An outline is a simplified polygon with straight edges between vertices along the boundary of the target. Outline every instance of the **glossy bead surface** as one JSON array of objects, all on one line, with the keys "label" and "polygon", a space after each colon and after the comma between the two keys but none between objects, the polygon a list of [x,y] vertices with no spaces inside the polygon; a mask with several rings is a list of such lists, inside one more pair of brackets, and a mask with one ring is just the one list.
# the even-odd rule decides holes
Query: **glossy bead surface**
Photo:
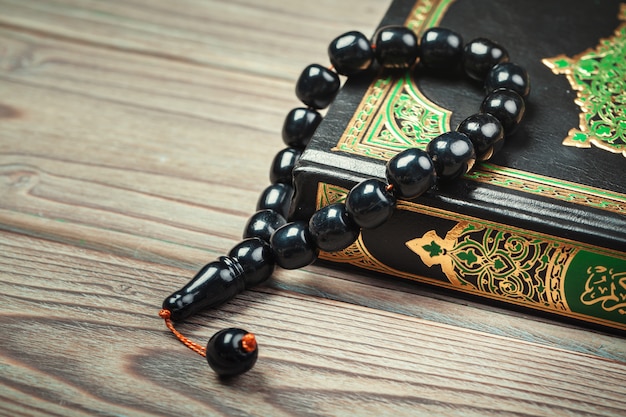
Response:
[{"label": "glossy bead surface", "polygon": [[524,98],[528,97],[530,90],[530,79],[526,70],[522,67],[516,64],[510,62],[506,62],[495,66],[489,71],[485,80],[485,87],[488,93],[489,92],[502,88],[514,91]]},{"label": "glossy bead surface", "polygon": [[277,183],[269,186],[262,192],[257,203],[257,210],[269,209],[275,211],[285,218],[287,219],[293,194],[293,187],[287,184],[281,183]]},{"label": "glossy bead surface", "polygon": [[292,171],[297,161],[301,155],[301,151],[295,148],[285,148],[277,153],[272,162],[270,169],[270,181],[272,184],[281,183],[292,185]]},{"label": "glossy bead surface", "polygon": [[245,284],[242,276],[243,269],[236,260],[222,256],[218,260],[205,265],[184,287],[172,294],[164,300],[162,308],[169,310],[173,321],[181,320],[201,310],[216,307],[231,299],[237,294],[245,289]]},{"label": "glossy bead surface", "polygon": [[478,160],[485,160],[491,157],[495,148],[496,149],[500,146],[500,142],[504,140],[504,130],[498,119],[492,115],[487,113],[478,113],[468,117],[459,124],[457,131],[464,134],[469,137],[472,142]]},{"label": "glossy bead surface", "polygon": [[377,61],[383,68],[407,68],[414,64],[418,56],[420,51],[417,37],[413,31],[406,27],[402,26],[388,26],[382,28],[377,31],[374,37],[375,48],[374,53]]},{"label": "glossy bead surface", "polygon": [[396,203],[396,199],[387,189],[387,185],[381,181],[376,179],[369,179],[361,182],[353,187],[350,191],[346,199],[346,209],[356,224],[365,229],[373,229],[385,223],[392,214]]},{"label": "glossy bead surface", "polygon": [[318,252],[308,228],[308,223],[303,221],[295,221],[297,222],[288,223],[277,230],[271,237],[270,243],[274,253],[276,264],[285,269],[297,269],[311,264],[317,257]]},{"label": "glossy bead surface", "polygon": [[369,41],[363,34],[357,31],[351,31],[339,36],[332,41],[328,48],[328,55],[331,63],[339,74],[349,76],[357,74],[366,70],[371,66],[374,54]]},{"label": "glossy bead surface", "polygon": [[328,252],[334,252],[344,249],[352,244],[358,237],[360,230],[359,226],[351,219],[347,212],[345,205],[341,203],[336,203],[324,207],[315,212],[309,221],[309,230],[318,248]]},{"label": "glossy bead surface", "polygon": [[258,350],[255,345],[254,350],[250,351],[245,350],[242,346],[242,341],[248,332],[242,329],[234,328],[229,328],[221,330],[212,336],[206,347],[206,358],[209,365],[220,377],[232,377],[243,373],[251,369],[257,361],[258,355]]},{"label": "glossy bead surface", "polygon": [[457,67],[461,61],[463,50],[463,41],[460,35],[448,29],[442,28],[430,28],[423,33],[421,40],[421,64],[426,67],[431,69],[452,70]]},{"label": "glossy bead surface", "polygon": [[261,239],[257,238],[250,238],[241,242],[231,249],[228,256],[237,261],[243,270],[242,275],[246,289],[262,282],[269,278],[273,272],[275,264],[272,250],[269,244]]},{"label": "glossy bead surface", "polygon": [[313,109],[300,107],[291,110],[286,117],[282,129],[282,137],[283,141],[287,146],[299,149],[303,149],[309,142],[323,118],[320,113]]},{"label": "glossy bead surface", "polygon": [[523,98],[514,91],[506,89],[499,89],[487,95],[481,105],[481,112],[491,114],[497,118],[503,126],[505,135],[509,135],[514,132],[521,121],[525,111],[525,103]]},{"label": "glossy bead surface", "polygon": [[296,84],[296,96],[307,106],[317,109],[322,109],[327,107],[334,99],[340,87],[340,81],[338,75],[334,72],[318,64],[311,64],[302,72]]},{"label": "glossy bead surface", "polygon": [[276,211],[268,209],[264,209],[256,212],[248,221],[244,229],[243,239],[257,237],[269,243],[272,234],[275,230],[287,223],[286,219]]},{"label": "glossy bead surface", "polygon": [[410,148],[399,153],[389,160],[386,165],[386,177],[388,181],[393,187],[393,192],[398,198],[409,199],[417,197],[425,192],[435,184],[436,176],[434,165],[429,155],[423,150],[416,148]]},{"label": "glossy bead surface", "polygon": [[465,73],[470,77],[476,80],[484,81],[487,74],[494,66],[501,63],[508,62],[509,58],[508,52],[501,46],[495,42],[484,38],[477,38],[467,43],[464,48],[462,60]]},{"label": "glossy bead surface", "polygon": [[433,161],[438,179],[446,181],[456,179],[470,170],[475,162],[475,152],[471,141],[467,136],[458,132],[452,131],[441,134],[429,142],[426,150]]}]

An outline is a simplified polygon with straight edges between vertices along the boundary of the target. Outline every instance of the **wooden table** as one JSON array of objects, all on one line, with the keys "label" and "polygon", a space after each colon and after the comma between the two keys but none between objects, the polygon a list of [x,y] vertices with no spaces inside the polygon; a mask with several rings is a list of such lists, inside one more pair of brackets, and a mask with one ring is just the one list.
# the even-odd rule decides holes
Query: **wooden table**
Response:
[{"label": "wooden table", "polygon": [[246,375],[225,383],[217,379],[202,358],[175,341],[157,315],[162,299],[189,279],[199,267],[234,247],[262,189],[268,184],[268,166],[274,154],[283,147],[279,132],[286,112],[299,104],[293,94],[295,81],[303,67],[312,62],[327,63],[326,46],[333,37],[352,28],[371,35],[389,3],[376,0],[266,1],[157,0],[0,0],[0,414],[7,416],[37,416],[370,415],[626,415],[626,344],[623,338],[541,318],[464,301],[413,284],[363,273],[349,273],[317,265],[294,271],[279,270],[267,284],[241,295],[221,309],[200,314],[179,327],[186,335],[203,343],[219,328],[236,325],[256,332],[261,348],[259,364]]}]

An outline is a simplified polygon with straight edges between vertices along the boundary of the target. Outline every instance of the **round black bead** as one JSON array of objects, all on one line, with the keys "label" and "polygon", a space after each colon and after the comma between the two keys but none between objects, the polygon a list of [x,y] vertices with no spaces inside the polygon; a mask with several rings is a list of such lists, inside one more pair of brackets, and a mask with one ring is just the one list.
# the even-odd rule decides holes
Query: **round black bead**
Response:
[{"label": "round black bead", "polygon": [[256,348],[249,352],[242,347],[242,340],[248,332],[244,330],[235,328],[228,328],[220,331],[213,335],[207,344],[206,349],[206,358],[209,365],[220,377],[229,377],[241,374],[251,369],[257,361],[258,355],[258,349]]},{"label": "round black bead", "polygon": [[524,100],[519,94],[514,91],[506,89],[498,89],[487,95],[481,105],[481,112],[491,114],[497,118],[503,126],[505,135],[509,135],[513,133],[521,121],[525,111],[525,104]]},{"label": "round black bead", "polygon": [[317,64],[311,64],[302,72],[296,84],[296,96],[307,106],[317,109],[322,109],[327,107],[334,99],[340,87],[340,81],[338,75],[334,72]]},{"label": "round black bead", "polygon": [[392,214],[396,203],[396,199],[387,189],[387,185],[381,181],[376,179],[369,179],[361,182],[353,187],[350,191],[346,199],[346,209],[356,224],[363,228],[368,229],[376,228],[386,222]]},{"label": "round black bead", "polygon": [[282,138],[285,144],[290,147],[301,149],[306,147],[323,118],[321,114],[313,109],[299,107],[291,110],[288,114],[284,122],[282,132]]},{"label": "round black bead", "polygon": [[340,203],[336,203],[324,207],[315,212],[312,216],[309,222],[309,230],[318,248],[328,252],[334,252],[344,249],[352,244],[358,237],[360,230],[359,226],[351,219],[347,212],[345,204]]},{"label": "round black bead", "polygon": [[465,135],[459,132],[451,131],[442,134],[431,140],[427,146],[427,151],[434,163],[438,178],[446,181],[455,179],[469,171],[472,167],[475,161],[475,152],[471,140]]},{"label": "round black bead", "polygon": [[494,152],[500,145],[504,138],[504,130],[498,119],[492,115],[487,113],[478,113],[468,117],[459,124],[457,131],[464,134],[469,137],[473,145],[478,160],[486,160],[490,158]]},{"label": "round black bead", "polygon": [[484,81],[487,74],[494,66],[501,63],[508,62],[509,58],[508,52],[501,46],[495,42],[484,38],[477,38],[466,44],[464,48],[462,61],[464,70],[467,75],[475,80]]},{"label": "round black bead", "polygon": [[275,231],[270,240],[271,247],[273,248],[276,264],[285,269],[297,269],[311,264],[317,257],[318,252],[308,228],[308,223],[304,221],[295,221],[297,222],[288,223]]},{"label": "round black bead", "polygon": [[366,70],[371,66],[374,54],[369,41],[363,34],[357,31],[351,31],[339,36],[331,42],[328,48],[328,54],[331,63],[339,74],[350,76],[355,75]]},{"label": "round black bead", "polygon": [[398,197],[408,199],[417,197],[425,192],[436,183],[436,175],[434,165],[429,155],[423,150],[416,148],[410,148],[399,153],[389,160],[386,165],[386,178],[393,187],[392,192]]},{"label": "round black bead", "polygon": [[275,211],[285,218],[289,217],[288,216],[291,203],[291,199],[294,191],[292,186],[284,183],[277,183],[269,186],[262,192],[257,203],[256,210],[260,210],[269,209]]},{"label": "round black bead", "polygon": [[270,182],[274,184],[281,183],[292,185],[292,172],[295,165],[301,154],[300,150],[293,148],[285,148],[277,153],[271,164],[270,173]]},{"label": "round black bead", "polygon": [[418,39],[414,32],[408,28],[403,26],[389,26],[381,28],[377,31],[374,37],[375,48],[374,53],[377,61],[383,68],[407,68],[414,64],[420,52]]},{"label": "round black bead", "polygon": [[530,79],[526,70],[520,66],[510,62],[495,65],[488,73],[485,82],[485,87],[488,93],[489,92],[502,88],[508,89],[514,91],[524,98],[528,97],[530,90]]},{"label": "round black bead", "polygon": [[275,264],[272,250],[269,244],[261,239],[257,238],[251,238],[243,241],[231,249],[228,256],[236,260],[241,266],[243,270],[243,277],[246,288],[249,288],[262,282],[269,278],[273,272]]},{"label": "round black bead", "polygon": [[463,41],[460,35],[448,29],[442,28],[430,28],[423,33],[421,40],[421,57],[420,61],[422,65],[430,69],[450,70],[454,70],[461,61],[463,50]]},{"label": "round black bead", "polygon": [[275,230],[287,223],[285,218],[275,210],[265,209],[256,212],[248,221],[244,229],[243,239],[257,237],[269,243],[271,236]]}]

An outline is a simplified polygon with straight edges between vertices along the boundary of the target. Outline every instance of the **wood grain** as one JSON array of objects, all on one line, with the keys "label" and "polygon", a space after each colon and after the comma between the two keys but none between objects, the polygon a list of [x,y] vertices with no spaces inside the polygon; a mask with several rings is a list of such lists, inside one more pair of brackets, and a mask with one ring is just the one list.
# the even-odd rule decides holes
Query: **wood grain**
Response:
[{"label": "wood grain", "polygon": [[261,190],[267,185],[269,161],[282,146],[280,130],[286,111],[298,105],[292,89],[301,68],[312,62],[324,63],[327,41],[351,28],[371,35],[389,3],[374,0],[266,2],[189,0],[180,1],[0,0],[0,381],[0,415],[12,416],[331,415],[623,415],[626,408],[626,344],[622,337],[465,300],[405,281],[314,265],[297,271],[278,271],[267,284],[239,296],[222,309],[204,313],[181,325],[182,332],[201,342],[221,327],[238,325],[258,334],[262,359],[248,375],[226,383],[215,378],[201,358],[183,347],[168,333],[157,314],[162,298],[186,282],[201,265],[228,251],[236,242]]}]

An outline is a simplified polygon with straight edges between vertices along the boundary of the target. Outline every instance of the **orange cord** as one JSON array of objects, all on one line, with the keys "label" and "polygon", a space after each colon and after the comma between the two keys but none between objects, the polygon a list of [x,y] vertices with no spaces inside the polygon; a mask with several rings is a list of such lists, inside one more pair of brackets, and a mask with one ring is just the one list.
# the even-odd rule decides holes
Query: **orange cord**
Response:
[{"label": "orange cord", "polygon": [[256,339],[253,333],[246,333],[242,338],[240,343],[242,350],[243,350],[248,353],[252,352],[256,349],[257,345]]},{"label": "orange cord", "polygon": [[388,184],[385,188],[385,189],[387,192],[391,192],[394,188],[393,184]]},{"label": "orange cord", "polygon": [[206,348],[190,340],[175,329],[170,317],[171,317],[171,313],[168,309],[163,309],[159,311],[159,316],[164,319],[165,323],[168,328],[179,340],[181,342],[190,349],[204,357],[206,357]]}]

